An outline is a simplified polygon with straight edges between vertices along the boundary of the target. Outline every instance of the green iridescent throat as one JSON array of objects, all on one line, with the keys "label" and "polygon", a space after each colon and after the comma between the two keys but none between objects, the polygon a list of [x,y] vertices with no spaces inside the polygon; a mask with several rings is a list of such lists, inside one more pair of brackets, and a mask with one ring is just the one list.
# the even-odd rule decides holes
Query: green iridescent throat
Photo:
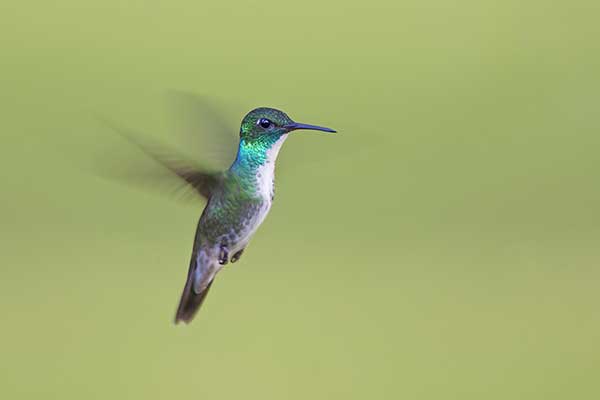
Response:
[{"label": "green iridescent throat", "polygon": [[240,142],[236,159],[230,169],[235,173],[241,176],[250,175],[248,174],[255,176],[261,166],[265,164],[268,150],[283,136],[279,134],[273,134],[271,135],[264,135],[254,140],[250,141],[242,139]]}]

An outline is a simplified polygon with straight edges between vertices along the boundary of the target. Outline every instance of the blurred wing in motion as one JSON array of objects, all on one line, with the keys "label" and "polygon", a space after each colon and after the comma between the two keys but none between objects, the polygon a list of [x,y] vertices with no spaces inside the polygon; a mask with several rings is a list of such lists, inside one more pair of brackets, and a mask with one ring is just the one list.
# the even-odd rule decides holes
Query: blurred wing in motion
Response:
[{"label": "blurred wing in motion", "polygon": [[[222,176],[222,172],[212,171],[201,167],[173,149],[141,135],[121,128],[102,118],[104,123],[162,167],[158,172],[155,168],[145,168],[128,166],[112,172],[110,176],[117,179],[131,181],[138,184],[145,184],[149,186],[156,187],[167,181],[173,182],[173,175],[179,177],[184,183],[183,188],[192,189],[192,192],[208,199],[219,184]],[[128,157],[127,163],[131,164],[133,157]],[[173,174],[165,174],[165,169]],[[183,186],[178,184],[178,190]]]},{"label": "blurred wing in motion", "polygon": [[181,136],[186,144],[194,153],[201,154],[203,159],[220,170],[227,169],[232,162],[238,145],[239,138],[237,134],[239,128],[232,124],[224,114],[225,106],[203,96],[188,92],[171,90],[167,94],[167,104],[173,120],[173,130]]}]

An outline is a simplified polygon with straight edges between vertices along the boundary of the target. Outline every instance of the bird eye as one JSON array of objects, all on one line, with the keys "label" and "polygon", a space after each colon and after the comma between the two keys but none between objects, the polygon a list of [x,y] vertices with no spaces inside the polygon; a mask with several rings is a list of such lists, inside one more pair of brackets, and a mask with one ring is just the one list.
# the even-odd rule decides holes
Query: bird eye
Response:
[{"label": "bird eye", "polygon": [[265,129],[269,129],[274,124],[268,119],[264,118],[260,118],[257,122],[258,125]]}]

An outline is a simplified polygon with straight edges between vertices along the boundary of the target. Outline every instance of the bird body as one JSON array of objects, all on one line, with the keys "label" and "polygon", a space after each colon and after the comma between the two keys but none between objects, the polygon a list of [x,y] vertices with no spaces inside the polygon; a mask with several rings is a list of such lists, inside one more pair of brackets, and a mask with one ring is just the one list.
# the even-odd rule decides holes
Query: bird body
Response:
[{"label": "bird body", "polygon": [[199,220],[193,247],[187,279],[176,315],[175,321],[190,322],[201,305],[217,273],[230,261],[234,262],[238,260],[253,235],[264,220],[270,210],[274,196],[274,186],[275,164],[279,151],[289,132],[299,129],[309,129],[336,132],[328,128],[295,123],[283,112],[268,108],[260,108],[252,111],[243,119],[240,131],[240,140],[236,159],[228,170],[218,174],[208,174],[201,171],[175,171],[209,200]]}]

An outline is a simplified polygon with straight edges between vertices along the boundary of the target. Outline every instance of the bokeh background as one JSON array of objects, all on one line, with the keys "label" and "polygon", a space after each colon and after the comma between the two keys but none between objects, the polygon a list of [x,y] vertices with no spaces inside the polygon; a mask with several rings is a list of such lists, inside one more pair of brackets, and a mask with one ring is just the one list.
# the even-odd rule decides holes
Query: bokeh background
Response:
[{"label": "bokeh background", "polygon": [[[8,399],[59,398],[169,399],[173,398],[318,399],[591,399],[600,397],[600,290],[600,120],[599,6],[596,1],[342,1],[262,2],[136,1],[7,2],[0,15],[1,75],[0,112],[2,191],[0,213],[0,397]],[[240,263],[223,270],[197,319],[189,326],[173,326],[172,319],[183,282],[201,202],[181,204],[161,194],[106,180],[91,172],[92,159],[110,163],[122,141],[95,118],[99,114],[146,133],[171,138],[163,93],[175,88],[219,99],[233,128],[250,108],[264,105],[282,108],[299,121],[335,127],[339,135],[297,134],[282,149],[275,206]]]}]

